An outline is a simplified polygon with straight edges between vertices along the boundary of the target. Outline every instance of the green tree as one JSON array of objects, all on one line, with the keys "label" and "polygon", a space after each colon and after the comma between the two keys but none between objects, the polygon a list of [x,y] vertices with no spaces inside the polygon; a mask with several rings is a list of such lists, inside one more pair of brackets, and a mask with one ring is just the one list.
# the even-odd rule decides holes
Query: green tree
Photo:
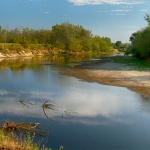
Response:
[{"label": "green tree", "polygon": [[105,37],[101,38],[103,39],[110,45],[112,45],[111,40],[109,37]]},{"label": "green tree", "polygon": [[150,58],[150,15],[148,14],[146,14],[145,17],[144,17],[147,22],[148,22],[148,26],[147,27],[140,30],[132,34],[130,38],[131,44],[130,48],[127,50],[129,51],[135,56],[143,59],[148,58]]},{"label": "green tree", "polygon": [[143,29],[140,31],[139,31],[136,33],[134,41],[132,42],[133,48],[132,52],[136,57],[143,58],[149,58],[150,56],[150,27],[146,27],[148,28]]},{"label": "green tree", "polygon": [[71,51],[78,52],[84,51],[93,52],[98,51],[96,52],[104,51],[102,52],[110,51],[111,45],[112,47],[111,39],[107,37],[102,38],[99,36],[93,36],[90,30],[84,29],[83,26],[78,25],[74,25],[68,22],[65,22],[65,23],[53,25],[51,30],[42,29],[38,30],[30,29],[31,28],[18,27],[9,31],[7,28],[2,28],[0,25],[0,42],[15,43],[20,43],[24,48],[28,48],[34,46],[30,44],[34,44],[36,48],[36,44],[40,44],[44,45],[44,47],[49,49],[53,48],[57,49],[55,50],[61,49],[65,50],[67,52]]},{"label": "green tree", "polygon": [[121,41],[117,41],[115,44],[116,47],[119,51],[122,44],[122,42]]},{"label": "green tree", "polygon": [[8,42],[11,43],[19,43],[21,40],[21,33],[19,29],[20,28],[16,28],[14,29],[10,31],[9,31],[8,35],[9,33]]},{"label": "green tree", "polygon": [[111,50],[111,46],[107,43],[109,42],[103,38],[100,37],[100,36],[96,36],[92,38],[92,51],[104,52],[108,52]]},{"label": "green tree", "polygon": [[6,27],[2,29],[2,36],[3,40],[2,38],[3,41],[2,42],[6,43],[8,38],[8,28]]},{"label": "green tree", "polygon": [[144,17],[148,24],[149,27],[150,25],[150,14],[145,14],[145,17]]},{"label": "green tree", "polygon": [[2,42],[2,26],[0,26],[0,42]]},{"label": "green tree", "polygon": [[87,30],[86,30],[81,26],[76,26],[71,24],[67,22],[68,23],[63,23],[60,25],[58,25],[58,24],[52,27],[51,36],[51,42],[53,45],[54,46],[59,48],[64,49],[67,51],[74,50],[81,49],[81,48],[86,50],[90,48],[90,46],[86,43],[90,41],[91,36],[91,32]]}]

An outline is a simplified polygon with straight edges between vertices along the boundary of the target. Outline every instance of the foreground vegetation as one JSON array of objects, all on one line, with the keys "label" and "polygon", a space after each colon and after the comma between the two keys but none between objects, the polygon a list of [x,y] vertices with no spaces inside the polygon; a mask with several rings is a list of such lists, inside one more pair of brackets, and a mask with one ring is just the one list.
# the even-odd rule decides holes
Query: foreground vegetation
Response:
[{"label": "foreground vegetation", "polygon": [[40,149],[38,145],[39,144],[34,143],[34,136],[36,135],[30,135],[29,132],[26,136],[18,137],[12,132],[5,133],[3,130],[0,130],[0,149],[13,150],[38,150]]},{"label": "foreground vegetation", "polygon": [[[45,148],[44,146],[40,147],[40,143],[36,143],[34,142],[35,134],[31,134],[29,131],[27,134],[23,135],[19,134],[21,135],[16,135],[15,133],[11,132],[5,132],[4,130],[0,130],[0,150],[53,150],[50,148]],[[63,150],[63,146],[60,146],[59,150]]]}]

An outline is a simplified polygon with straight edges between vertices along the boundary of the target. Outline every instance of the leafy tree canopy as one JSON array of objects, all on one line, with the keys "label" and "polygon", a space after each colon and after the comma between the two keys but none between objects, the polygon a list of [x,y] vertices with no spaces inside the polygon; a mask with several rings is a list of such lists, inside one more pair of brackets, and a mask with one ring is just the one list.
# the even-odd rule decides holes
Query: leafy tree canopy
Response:
[{"label": "leafy tree canopy", "polygon": [[145,17],[144,17],[148,24],[149,27],[150,25],[150,14],[146,14]]},{"label": "leafy tree canopy", "polygon": [[150,58],[150,14],[146,14],[144,18],[146,18],[144,19],[148,22],[148,26],[132,34],[130,38],[131,44],[130,48],[129,46],[129,51],[135,56],[143,59],[148,58]]},{"label": "leafy tree canopy", "polygon": [[90,30],[84,29],[83,26],[78,25],[74,25],[68,22],[65,22],[65,23],[53,25],[51,30],[42,29],[38,30],[35,30],[27,28],[16,28],[10,31],[6,28],[1,28],[2,32],[0,35],[0,42],[3,43],[19,43],[23,45],[24,47],[28,47],[29,44],[50,44],[52,49],[53,48],[62,49],[66,51],[66,52],[71,51],[76,51],[74,52],[83,51],[98,51],[98,52],[102,51],[106,52],[111,50],[112,48],[111,43],[111,39],[107,37],[93,36]]}]

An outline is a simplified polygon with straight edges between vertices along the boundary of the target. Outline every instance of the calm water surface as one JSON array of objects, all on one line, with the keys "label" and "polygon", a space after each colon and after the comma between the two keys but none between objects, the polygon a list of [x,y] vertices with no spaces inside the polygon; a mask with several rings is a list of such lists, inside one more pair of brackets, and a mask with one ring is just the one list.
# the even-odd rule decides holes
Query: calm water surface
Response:
[{"label": "calm water surface", "polygon": [[[49,137],[44,140],[43,144],[57,150],[61,144],[66,149],[88,149],[92,150],[97,149],[150,149],[150,100],[143,97],[137,93],[129,90],[125,88],[103,85],[96,83],[91,83],[69,76],[60,74],[59,69],[53,64],[57,64],[59,67],[63,67],[70,62],[76,62],[91,59],[89,58],[79,58],[71,57],[73,58],[57,57],[48,58],[40,58],[24,59],[4,60],[0,62],[0,117],[1,121],[8,120],[12,121],[35,122],[40,122],[40,128],[49,133],[51,133]],[[50,100],[55,106],[55,110],[47,109],[43,110],[41,106],[44,102]],[[20,98],[33,104],[26,103],[27,106],[17,103]]]}]

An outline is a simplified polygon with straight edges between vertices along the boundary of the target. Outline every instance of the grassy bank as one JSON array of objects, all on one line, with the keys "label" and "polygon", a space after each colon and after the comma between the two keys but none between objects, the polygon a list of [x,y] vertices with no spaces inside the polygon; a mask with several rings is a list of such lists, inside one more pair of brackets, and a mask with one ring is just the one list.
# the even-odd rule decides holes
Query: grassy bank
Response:
[{"label": "grassy bank", "polygon": [[27,46],[17,43],[0,43],[0,51],[1,57],[9,57],[26,56],[43,55],[48,55],[59,54],[64,53],[64,51],[60,49],[52,48],[50,44],[28,44]]},{"label": "grassy bank", "polygon": [[135,67],[135,69],[141,70],[145,70],[150,69],[150,62],[146,60],[142,60],[135,57],[129,56],[114,56],[116,57],[111,57],[112,60],[116,63],[125,64],[129,66]]},{"label": "grassy bank", "polygon": [[28,56],[41,56],[46,55],[44,56],[53,55],[60,55],[64,54],[71,55],[75,55],[92,54],[96,53],[101,54],[109,54],[115,52],[115,50],[111,50],[107,52],[95,51],[88,50],[90,51],[82,50],[69,50],[59,49],[55,47],[52,47],[51,44],[28,44],[12,43],[0,43],[0,57],[11,57]]}]

